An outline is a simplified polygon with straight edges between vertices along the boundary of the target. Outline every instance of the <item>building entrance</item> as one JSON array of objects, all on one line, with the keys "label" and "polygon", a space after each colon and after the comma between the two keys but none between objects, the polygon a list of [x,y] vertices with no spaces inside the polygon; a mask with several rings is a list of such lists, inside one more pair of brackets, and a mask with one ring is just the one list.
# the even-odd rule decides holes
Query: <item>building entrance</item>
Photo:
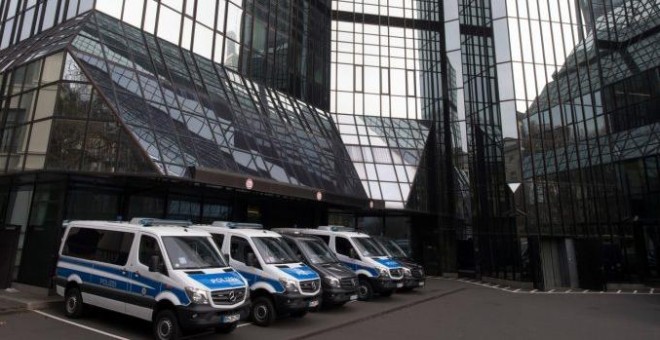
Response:
[{"label": "building entrance", "polygon": [[4,289],[11,286],[12,276],[12,270],[14,266],[15,256],[17,251],[20,233],[20,227],[15,225],[4,225],[0,227],[0,289]]}]

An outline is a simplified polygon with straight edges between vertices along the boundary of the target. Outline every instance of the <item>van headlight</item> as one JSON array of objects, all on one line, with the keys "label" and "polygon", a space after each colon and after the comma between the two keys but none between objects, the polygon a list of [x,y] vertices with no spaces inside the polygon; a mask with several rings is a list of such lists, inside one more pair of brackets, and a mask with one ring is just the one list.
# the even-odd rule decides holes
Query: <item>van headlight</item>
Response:
[{"label": "van headlight", "polygon": [[379,268],[379,277],[385,278],[389,278],[389,272],[388,270],[383,268]]},{"label": "van headlight", "polygon": [[199,289],[194,287],[187,287],[186,286],[185,291],[187,295],[192,302],[196,304],[209,304],[208,293],[206,290]]},{"label": "van headlight", "polygon": [[411,277],[412,275],[411,270],[407,268],[403,268],[403,272],[405,277]]},{"label": "van headlight", "polygon": [[295,281],[282,278],[280,278],[279,281],[285,289],[286,292],[291,293],[297,293],[299,292]]},{"label": "van headlight", "polygon": [[328,277],[327,276],[326,281],[330,287],[334,287],[338,288],[340,287],[340,283],[339,279],[338,279],[334,277]]}]

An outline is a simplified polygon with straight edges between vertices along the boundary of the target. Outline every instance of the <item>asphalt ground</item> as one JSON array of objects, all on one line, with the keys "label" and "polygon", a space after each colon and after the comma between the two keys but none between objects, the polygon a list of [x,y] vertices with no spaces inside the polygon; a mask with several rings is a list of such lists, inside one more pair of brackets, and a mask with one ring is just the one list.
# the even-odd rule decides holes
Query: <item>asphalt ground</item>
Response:
[{"label": "asphalt ground", "polygon": [[[191,335],[190,339],[326,339],[338,340],[359,339],[549,339],[660,339],[660,294],[632,295],[529,293],[515,293],[454,280],[429,279],[425,288],[408,293],[396,294],[388,298],[378,298],[373,301],[350,303],[343,307],[312,313],[300,319],[291,318],[279,319],[272,327],[264,328],[245,323],[230,335],[218,335],[208,332]],[[81,319],[73,320],[64,317],[62,304],[57,304],[39,311],[26,311],[0,315],[0,339],[151,339],[150,323],[112,312],[96,309]]]}]

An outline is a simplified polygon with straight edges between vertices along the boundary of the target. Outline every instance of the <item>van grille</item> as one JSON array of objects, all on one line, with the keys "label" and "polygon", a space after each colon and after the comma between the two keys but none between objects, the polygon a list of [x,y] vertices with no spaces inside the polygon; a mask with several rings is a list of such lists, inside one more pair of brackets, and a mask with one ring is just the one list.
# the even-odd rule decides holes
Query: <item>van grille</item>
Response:
[{"label": "van grille", "polygon": [[398,268],[399,269],[390,269],[390,276],[396,278],[402,277],[403,276],[403,272],[402,269]]},{"label": "van grille", "polygon": [[320,285],[320,280],[307,280],[309,281],[304,281],[300,282],[300,285],[302,292],[308,293],[312,293],[317,291],[319,289]]},{"label": "van grille", "polygon": [[357,285],[357,279],[355,278],[344,278],[340,280],[340,284],[341,288],[348,289],[354,289]]},{"label": "van grille", "polygon": [[211,292],[212,299],[214,304],[219,305],[230,305],[242,302],[245,298],[245,291],[244,287],[239,289],[227,290],[217,291]]}]

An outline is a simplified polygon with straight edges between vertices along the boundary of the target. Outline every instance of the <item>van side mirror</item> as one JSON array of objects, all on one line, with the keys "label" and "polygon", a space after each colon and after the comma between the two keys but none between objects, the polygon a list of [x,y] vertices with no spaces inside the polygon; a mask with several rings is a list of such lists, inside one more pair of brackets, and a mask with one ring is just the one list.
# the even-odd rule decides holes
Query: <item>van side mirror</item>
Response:
[{"label": "van side mirror", "polygon": [[259,263],[254,253],[251,252],[247,254],[247,262],[246,264],[251,267],[259,267]]},{"label": "van side mirror", "polygon": [[359,257],[355,250],[352,247],[349,251],[349,254],[350,258],[357,259],[359,259]]},{"label": "van side mirror", "polygon": [[160,260],[160,257],[157,255],[152,255],[150,259],[148,268],[149,272],[163,272],[163,265]]}]

